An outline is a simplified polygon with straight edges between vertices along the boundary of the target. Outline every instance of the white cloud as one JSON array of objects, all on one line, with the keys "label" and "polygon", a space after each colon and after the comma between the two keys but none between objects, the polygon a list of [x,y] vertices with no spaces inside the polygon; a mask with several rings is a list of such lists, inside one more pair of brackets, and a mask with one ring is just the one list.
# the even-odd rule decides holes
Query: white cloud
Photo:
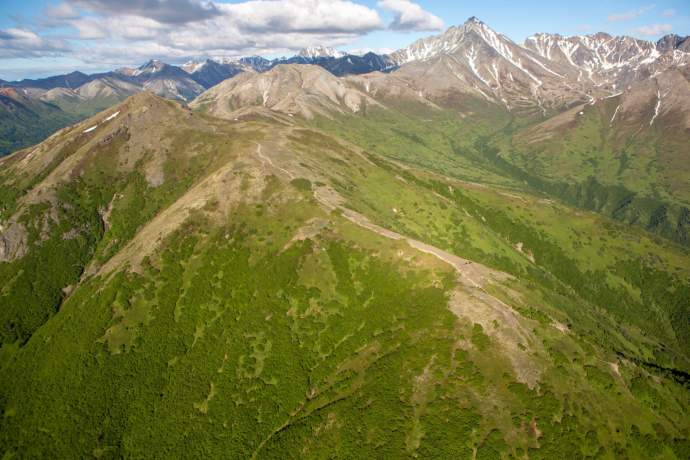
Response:
[{"label": "white cloud", "polygon": [[50,20],[56,20],[75,19],[80,16],[79,11],[71,4],[65,2],[55,5],[48,5],[44,11],[44,15]]},{"label": "white cloud", "polygon": [[394,30],[403,31],[430,31],[442,29],[445,25],[440,18],[425,10],[419,5],[408,0],[382,0],[378,2],[378,7],[393,13],[395,17],[389,27]]},{"label": "white cloud", "polygon": [[79,38],[87,40],[107,38],[109,36],[107,28],[103,26],[100,20],[93,18],[81,18],[70,21],[69,24],[73,26],[77,30]]},{"label": "white cloud", "polygon": [[217,7],[224,13],[217,21],[233,23],[238,29],[254,32],[286,32],[309,33],[341,33],[356,34],[368,32],[382,27],[381,19],[376,11],[363,5],[346,0],[252,0],[235,4],[222,4]]},{"label": "white cloud", "polygon": [[613,22],[617,22],[630,21],[643,15],[649,11],[655,8],[656,5],[648,5],[641,8],[620,13],[615,13],[608,16],[608,21]]},{"label": "white cloud", "polygon": [[[199,0],[63,0],[44,9],[44,16],[38,21],[43,27],[42,32],[20,38],[17,32],[0,31],[0,59],[7,56],[28,57],[46,55],[77,59],[88,64],[131,65],[153,58],[166,59],[173,62],[195,56],[235,56],[256,54],[271,55],[289,55],[304,47],[318,45],[337,47],[347,46],[369,32],[386,28],[378,11],[354,0],[248,0],[238,3],[215,3]],[[65,39],[56,41],[49,39],[48,30],[54,36],[58,31]],[[409,21],[405,15],[403,21]]]},{"label": "white cloud", "polygon": [[657,36],[670,33],[673,29],[672,24],[650,24],[633,29],[634,33],[645,36]]},{"label": "white cloud", "polygon": [[336,0],[285,0],[281,1],[253,0],[245,3],[218,5],[223,14],[216,18],[207,21],[169,30],[161,40],[164,44],[191,52],[206,52],[213,49],[214,55],[223,50],[240,53],[244,50],[279,49],[288,51],[314,45],[335,46],[346,44],[366,33],[384,27],[376,11],[350,1]]},{"label": "white cloud", "polygon": [[122,15],[129,16],[138,16],[153,19],[161,23],[182,24],[209,19],[220,14],[214,3],[197,0],[72,0],[66,0],[71,6],[82,8],[94,13],[112,16]]},{"label": "white cloud", "polygon": [[0,29],[0,58],[16,58],[29,57],[52,56],[69,51],[69,46],[65,41],[58,39],[47,39],[40,36],[31,30],[23,28],[10,28],[6,29]]},{"label": "white cloud", "polygon": [[[125,0],[119,3],[122,8],[116,13],[111,11],[116,2],[108,0],[70,0],[62,21],[56,15],[47,19],[51,27],[72,27],[75,50],[68,55],[87,62],[106,62],[117,65],[137,63],[152,58],[175,60],[196,56],[231,56],[257,54],[291,54],[303,47],[321,45],[334,47],[348,45],[370,31],[383,29],[384,25],[376,10],[350,0],[249,0],[241,3],[213,5],[214,16],[201,20],[190,20],[183,25],[172,22],[170,14],[160,12],[165,0],[148,0],[144,2]],[[174,0],[177,4],[210,6],[191,0]],[[81,8],[75,14],[73,6]],[[152,4],[153,10],[143,7]],[[182,15],[174,20],[182,21]]]},{"label": "white cloud", "polygon": [[666,9],[661,12],[661,16],[666,17],[672,17],[676,15],[676,10],[674,9]]}]

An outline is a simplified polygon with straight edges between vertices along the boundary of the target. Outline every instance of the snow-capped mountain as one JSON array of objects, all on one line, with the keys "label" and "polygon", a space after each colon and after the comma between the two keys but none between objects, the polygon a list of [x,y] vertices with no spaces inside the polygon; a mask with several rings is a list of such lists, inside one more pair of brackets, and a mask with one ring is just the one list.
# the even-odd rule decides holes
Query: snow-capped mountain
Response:
[{"label": "snow-capped mountain", "polygon": [[143,75],[150,75],[158,73],[164,70],[169,66],[165,63],[157,59],[153,59],[148,62],[137,69],[131,75],[137,77]]},{"label": "snow-capped mountain", "polygon": [[135,68],[129,67],[123,67],[116,70],[114,72],[124,76],[135,78],[136,77],[141,79],[169,70],[172,66],[169,65],[158,59],[153,59],[140,66]]},{"label": "snow-capped mountain", "polygon": [[326,58],[342,58],[348,54],[330,47],[320,46],[316,46],[314,47],[308,47],[300,50],[297,56],[309,59]]},{"label": "snow-capped mountain", "polygon": [[207,61],[203,61],[191,60],[180,66],[181,69],[190,74],[193,74],[197,72],[202,69],[206,65]]},{"label": "snow-capped mountain", "polygon": [[579,101],[588,99],[586,86],[569,80],[567,68],[515,43],[504,35],[498,33],[473,16],[460,26],[452,27],[440,35],[419,40],[408,47],[391,54],[390,59],[402,67],[395,73],[407,80],[409,84],[435,98],[454,99],[453,94],[471,94],[503,106],[512,111],[534,113],[545,113],[563,105],[565,100]]},{"label": "snow-capped mountain", "polygon": [[272,61],[265,58],[261,56],[249,56],[245,57],[242,57],[237,60],[242,65],[250,67],[258,72],[262,72],[270,69],[272,65]]},{"label": "snow-capped mountain", "polygon": [[445,54],[451,54],[458,50],[465,41],[467,34],[474,31],[484,36],[492,36],[488,39],[494,42],[498,42],[500,37],[476,17],[470,17],[463,25],[451,27],[441,34],[420,39],[416,41],[407,47],[396,51],[389,55],[392,61],[399,65],[402,65],[410,62],[427,60]]},{"label": "snow-capped mountain", "polygon": [[667,37],[656,43],[625,36],[615,37],[602,33],[590,35],[566,37],[555,34],[542,34],[532,35],[526,39],[524,46],[550,61],[569,68],[570,74],[575,76],[578,81],[587,80],[601,86],[608,86],[614,90],[626,87],[632,83],[655,75],[671,66],[687,63],[689,55],[677,46],[680,41]]},{"label": "snow-capped mountain", "polygon": [[521,45],[498,33],[473,16],[462,25],[451,27],[442,34],[418,40],[408,47],[389,54],[390,61],[402,66],[399,73],[421,90],[443,94],[454,92],[474,94],[504,106],[510,110],[527,112],[557,110],[581,102],[586,102],[610,95],[634,82],[649,78],[673,66],[686,64],[690,56],[684,49],[690,40],[670,37],[655,43],[628,37],[615,37],[602,33],[584,36],[568,37],[551,34],[537,34],[530,37]]},{"label": "snow-capped mountain", "polygon": [[402,49],[387,55],[368,53],[362,56],[349,54],[324,46],[309,47],[288,58],[268,59],[258,56],[240,57],[216,57],[191,60],[179,67],[154,59],[137,68],[123,68],[104,74],[85,75],[78,72],[44,79],[5,83],[5,85],[44,90],[60,87],[72,89],[97,78],[111,77],[152,90],[163,96],[189,100],[211,87],[242,72],[265,72],[281,64],[316,64],[337,76],[396,71],[398,80],[431,98],[451,100],[458,94],[477,96],[518,113],[543,114],[581,103],[592,101],[618,93],[636,82],[655,77],[668,69],[685,65],[690,61],[690,38],[670,34],[655,43],[628,37],[613,37],[605,33],[568,37],[555,34],[536,33],[520,44],[497,32],[475,17],[471,17],[464,24],[451,27],[441,34],[421,39]]},{"label": "snow-capped mountain", "polygon": [[214,86],[224,80],[232,77],[244,71],[251,70],[251,67],[241,64],[238,60],[221,63],[215,60],[209,59],[202,61],[189,61],[181,66],[181,69],[190,74],[192,79],[206,88]]}]

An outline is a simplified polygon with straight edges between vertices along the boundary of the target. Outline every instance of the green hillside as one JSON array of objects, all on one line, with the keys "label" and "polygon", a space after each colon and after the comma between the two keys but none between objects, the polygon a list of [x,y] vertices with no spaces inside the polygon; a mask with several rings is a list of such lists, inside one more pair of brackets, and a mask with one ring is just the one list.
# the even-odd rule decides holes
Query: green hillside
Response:
[{"label": "green hillside", "polygon": [[14,151],[40,142],[57,130],[75,121],[79,118],[72,115],[51,104],[21,96],[13,89],[3,89],[0,93],[0,157]]},{"label": "green hillside", "polygon": [[[473,115],[460,117],[455,110],[435,110],[417,105],[405,106],[396,111],[369,109],[364,116],[322,117],[313,124],[321,129],[390,158],[464,180],[502,186],[558,200],[571,206],[597,212],[630,225],[636,226],[685,246],[690,245],[690,185],[687,180],[688,168],[687,134],[672,127],[665,129],[647,129],[630,134],[625,127],[619,129],[609,126],[608,121],[616,108],[615,101],[606,100],[600,106],[584,108],[581,117],[577,108],[571,111],[577,120],[557,128],[549,127],[550,120],[513,117],[498,107],[485,104],[477,100],[466,100],[463,107]],[[540,138],[546,130],[548,137]]]},{"label": "green hillside", "polygon": [[521,175],[518,160],[505,161],[494,145],[496,133],[513,129],[506,114],[487,108],[479,124],[444,111],[368,110],[366,115],[318,117],[310,121],[257,110],[234,120],[220,120],[143,92],[41,144],[38,156],[25,150],[0,161],[0,325],[0,450],[6,458],[531,458],[686,459],[690,454],[690,314],[690,250],[639,227],[551,199]]}]

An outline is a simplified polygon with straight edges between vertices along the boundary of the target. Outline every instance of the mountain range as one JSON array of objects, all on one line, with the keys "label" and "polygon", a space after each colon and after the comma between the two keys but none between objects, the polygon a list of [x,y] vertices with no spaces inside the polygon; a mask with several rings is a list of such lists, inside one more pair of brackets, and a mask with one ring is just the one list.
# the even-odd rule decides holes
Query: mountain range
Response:
[{"label": "mountain range", "polygon": [[288,59],[204,59],[176,67],[157,61],[96,76],[62,78],[72,87],[12,83],[0,89],[7,113],[28,120],[79,112],[52,135],[27,129],[25,135],[49,137],[0,159],[0,450],[7,458],[197,458],[580,458],[687,459],[690,454],[690,73],[686,39],[668,36],[656,44],[603,34],[574,37],[538,34],[518,45],[475,18],[386,56],[361,56],[380,67],[366,73],[332,71],[360,61],[319,47]]},{"label": "mountain range", "polygon": [[[548,34],[538,34],[527,38],[522,46],[495,32],[476,18],[470,18],[465,24],[449,29],[441,35],[422,39],[389,55],[365,54],[361,56],[349,54],[326,47],[307,48],[290,58],[267,59],[260,57],[206,59],[192,60],[179,67],[153,60],[137,68],[124,68],[111,72],[88,75],[78,72],[35,80],[0,82],[0,86],[24,90],[24,96],[33,99],[29,105],[15,98],[13,106],[22,106],[21,115],[12,114],[5,106],[0,114],[3,143],[0,154],[41,140],[49,131],[92,114],[139,91],[148,90],[167,98],[189,102],[207,89],[242,72],[264,72],[279,64],[317,64],[337,76],[392,71],[405,64],[409,78],[416,79],[412,73],[437,72],[439,83],[433,90],[446,91],[443,86],[460,84],[471,91],[516,112],[552,114],[567,105],[608,95],[672,66],[687,63],[689,39],[674,35],[667,35],[655,43],[624,37],[614,37],[601,33],[585,36],[566,37]],[[38,128],[27,134],[18,125]],[[103,89],[94,92],[94,85]]]},{"label": "mountain range", "polygon": [[[637,81],[644,80],[668,67],[687,63],[688,39],[674,35],[664,36],[656,44],[628,37],[614,37],[601,33],[586,36],[564,37],[558,35],[540,34],[528,37],[522,46],[497,33],[476,18],[470,18],[465,24],[449,29],[441,35],[422,39],[389,55],[368,54],[356,56],[325,47],[306,48],[293,57],[269,60],[259,57],[192,60],[179,67],[153,60],[137,68],[124,68],[111,72],[88,75],[78,72],[35,80],[1,82],[1,86],[24,90],[24,96],[32,98],[31,107],[16,99],[13,104],[23,106],[21,117],[5,109],[0,113],[4,143],[0,153],[8,153],[12,150],[41,140],[48,131],[92,114],[139,91],[148,90],[166,98],[190,101],[207,89],[242,72],[264,72],[279,64],[317,64],[337,76],[391,71],[405,64],[410,79],[415,80],[413,73],[435,72],[439,74],[435,91],[445,91],[447,85],[464,86],[470,91],[516,112],[552,114],[570,104],[607,96]],[[18,126],[47,126],[49,130],[33,129],[34,135],[26,135]],[[56,105],[61,113],[43,103]],[[93,91],[94,86],[102,87],[101,91]]]}]

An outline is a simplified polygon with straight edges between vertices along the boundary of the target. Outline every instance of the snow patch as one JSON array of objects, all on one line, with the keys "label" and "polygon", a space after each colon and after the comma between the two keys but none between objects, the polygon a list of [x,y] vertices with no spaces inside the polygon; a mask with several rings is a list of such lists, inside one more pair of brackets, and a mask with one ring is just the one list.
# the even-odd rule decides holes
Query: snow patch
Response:
[{"label": "snow patch", "polygon": [[655,112],[649,124],[651,127],[652,125],[659,113],[659,111],[661,104],[661,95],[659,89],[657,92],[657,101],[655,109]]},{"label": "snow patch", "polygon": [[612,94],[603,98],[603,99],[607,99],[616,97],[622,94],[624,92],[619,92]]},{"label": "snow patch", "polygon": [[104,121],[109,121],[113,119],[119,115],[120,111],[118,111],[114,113],[107,117]]},{"label": "snow patch", "polygon": [[467,55],[468,62],[472,71],[476,77],[482,81],[487,87],[489,84],[479,73],[476,63],[477,53],[474,46],[473,44]]},{"label": "snow patch", "polygon": [[205,66],[206,62],[204,61],[198,62],[200,61],[195,61],[191,60],[193,61],[189,61],[181,66],[182,69],[186,72],[190,74],[194,74],[200,70]]},{"label": "snow patch", "polygon": [[96,129],[98,125],[95,125],[83,131],[83,133],[87,133],[91,132]]},{"label": "snow patch", "polygon": [[610,121],[610,125],[612,125],[621,106],[621,104],[619,104],[616,108],[612,117]]}]

